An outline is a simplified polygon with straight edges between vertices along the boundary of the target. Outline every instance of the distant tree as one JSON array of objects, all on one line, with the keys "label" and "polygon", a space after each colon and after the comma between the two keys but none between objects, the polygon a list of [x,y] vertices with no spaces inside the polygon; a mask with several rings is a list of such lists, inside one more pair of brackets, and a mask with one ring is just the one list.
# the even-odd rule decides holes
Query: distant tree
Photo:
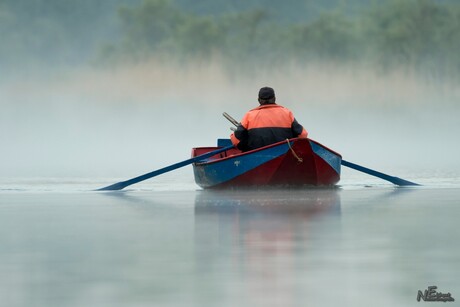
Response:
[{"label": "distant tree", "polygon": [[122,23],[123,42],[125,50],[134,54],[145,53],[153,51],[157,51],[167,47],[168,43],[173,40],[179,26],[184,22],[185,18],[184,13],[181,11],[168,0],[144,0],[140,7],[123,7],[119,9],[119,13]]},{"label": "distant tree", "polygon": [[338,11],[334,11],[321,14],[318,19],[310,23],[296,27],[297,38],[293,43],[298,55],[309,58],[317,58],[341,60],[350,60],[354,58],[359,51],[360,45],[358,34],[358,26],[356,21],[350,19],[342,13]]},{"label": "distant tree", "polygon": [[184,22],[178,25],[177,31],[174,36],[176,43],[176,51],[178,54],[192,56],[209,56],[216,52],[221,52],[225,42],[225,37],[223,33],[224,29],[214,18],[209,17],[190,16],[184,20]]},{"label": "distant tree", "polygon": [[267,50],[271,47],[273,42],[275,41],[273,35],[269,33],[267,27],[272,24],[268,24],[269,15],[267,11],[260,9],[256,9],[245,12],[229,14],[222,17],[221,21],[223,25],[225,37],[226,45],[223,53],[231,57],[243,60],[242,57],[250,57],[255,56],[260,57],[267,53]]},{"label": "distant tree", "polygon": [[442,5],[428,0],[393,0],[388,4],[373,10],[366,22],[367,38],[373,47],[371,51],[379,62],[388,67],[396,66],[417,67],[436,67],[445,66],[446,61],[453,61],[458,63],[458,51],[455,56],[452,52],[460,42],[460,32],[459,11],[458,7]]},{"label": "distant tree", "polygon": [[122,20],[123,42],[122,50],[141,57],[152,53],[174,55],[182,58],[189,56],[197,57],[208,56],[213,53],[231,57],[238,57],[246,53],[255,51],[257,47],[257,42],[261,41],[259,29],[266,17],[266,13],[262,10],[256,10],[233,14],[226,14],[219,16],[204,16],[182,10],[170,0],[144,0],[140,7],[123,7],[118,11]]}]

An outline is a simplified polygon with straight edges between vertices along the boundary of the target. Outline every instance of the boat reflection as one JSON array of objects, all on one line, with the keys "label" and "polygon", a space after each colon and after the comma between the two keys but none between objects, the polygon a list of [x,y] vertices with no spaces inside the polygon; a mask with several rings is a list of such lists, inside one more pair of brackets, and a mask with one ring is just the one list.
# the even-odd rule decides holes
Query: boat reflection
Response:
[{"label": "boat reflection", "polygon": [[195,199],[195,211],[196,217],[200,218],[204,215],[236,215],[240,218],[247,217],[261,216],[279,218],[287,216],[293,218],[308,217],[318,213],[330,211],[336,211],[340,210],[339,188],[328,188],[326,189],[290,189],[234,190],[205,190],[197,192]]},{"label": "boat reflection", "polygon": [[340,214],[340,195],[338,189],[314,189],[304,190],[259,190],[201,191],[196,194],[195,203],[195,234],[200,241],[229,240],[249,245],[255,241],[260,245],[266,237],[270,245],[279,241],[284,246],[295,238],[302,238],[306,235],[301,228],[309,227],[308,221],[321,214],[335,215]]},{"label": "boat reflection", "polygon": [[[340,191],[336,189],[311,189],[313,190],[205,191],[198,192],[195,199],[195,266],[197,273],[207,281],[207,288],[222,291],[222,287],[229,287],[224,291],[237,292],[242,301],[250,305],[274,305],[287,306],[298,303],[292,282],[303,278],[306,271],[306,260],[309,256],[310,241],[331,221],[340,221]],[[214,289],[215,285],[220,285],[220,289]]]}]

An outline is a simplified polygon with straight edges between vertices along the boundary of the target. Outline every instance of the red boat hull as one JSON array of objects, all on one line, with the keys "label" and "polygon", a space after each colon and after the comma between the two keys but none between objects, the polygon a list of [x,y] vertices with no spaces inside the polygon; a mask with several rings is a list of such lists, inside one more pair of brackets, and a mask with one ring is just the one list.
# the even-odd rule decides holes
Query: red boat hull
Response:
[{"label": "red boat hull", "polygon": [[[290,139],[289,143],[285,141],[244,153],[235,149],[221,155],[199,163],[194,163],[195,182],[203,188],[224,188],[266,186],[299,186],[303,185],[328,186],[336,184],[340,179],[340,168],[341,156],[337,153],[312,140],[306,139]],[[191,156],[196,156],[215,149],[217,147],[207,148],[194,148]]]}]

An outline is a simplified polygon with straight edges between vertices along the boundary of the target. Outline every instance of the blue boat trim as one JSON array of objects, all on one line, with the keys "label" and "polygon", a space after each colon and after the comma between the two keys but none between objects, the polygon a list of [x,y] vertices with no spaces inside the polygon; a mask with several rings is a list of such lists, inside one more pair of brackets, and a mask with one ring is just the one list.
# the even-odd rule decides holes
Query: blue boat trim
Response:
[{"label": "blue boat trim", "polygon": [[310,141],[310,144],[314,153],[320,157],[326,162],[340,175],[341,167],[341,159],[340,157],[314,142]]},{"label": "blue boat trim", "polygon": [[[217,164],[212,163],[208,165],[204,165],[205,171],[201,174],[206,174],[205,181],[216,185],[228,181],[249,171],[261,165],[285,154],[290,149],[286,142],[275,147],[271,147],[251,155],[236,156],[221,161]],[[210,162],[208,161],[199,161],[202,162]]]}]

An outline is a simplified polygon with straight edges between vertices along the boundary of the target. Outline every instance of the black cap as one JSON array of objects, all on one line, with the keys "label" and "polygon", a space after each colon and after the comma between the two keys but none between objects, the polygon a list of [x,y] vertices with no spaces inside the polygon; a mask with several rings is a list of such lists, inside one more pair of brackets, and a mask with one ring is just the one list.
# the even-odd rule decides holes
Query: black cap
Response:
[{"label": "black cap", "polygon": [[269,87],[262,87],[259,91],[259,96],[258,94],[259,99],[265,100],[270,99],[274,97],[275,97],[275,93],[273,88]]}]

